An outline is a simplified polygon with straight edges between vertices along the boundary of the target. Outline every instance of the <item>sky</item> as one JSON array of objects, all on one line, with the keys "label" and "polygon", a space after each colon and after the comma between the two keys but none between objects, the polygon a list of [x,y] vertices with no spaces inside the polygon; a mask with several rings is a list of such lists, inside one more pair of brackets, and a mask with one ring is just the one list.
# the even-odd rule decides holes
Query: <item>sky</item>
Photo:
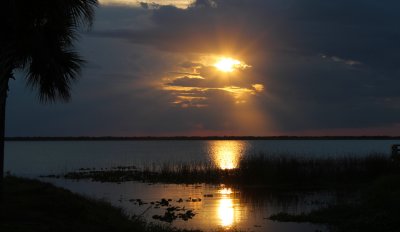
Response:
[{"label": "sky", "polygon": [[[35,90],[27,88],[23,71],[15,72],[16,80],[11,82],[7,108],[6,136],[236,136],[278,136],[285,135],[308,136],[335,135],[400,135],[400,13],[400,2],[396,0],[338,0],[332,1],[310,0],[156,0],[139,2],[134,0],[100,0],[100,5],[96,12],[96,19],[91,31],[82,31],[75,47],[87,62],[79,80],[73,87],[70,103],[40,104]],[[221,69],[217,64],[230,62],[229,71]]]}]

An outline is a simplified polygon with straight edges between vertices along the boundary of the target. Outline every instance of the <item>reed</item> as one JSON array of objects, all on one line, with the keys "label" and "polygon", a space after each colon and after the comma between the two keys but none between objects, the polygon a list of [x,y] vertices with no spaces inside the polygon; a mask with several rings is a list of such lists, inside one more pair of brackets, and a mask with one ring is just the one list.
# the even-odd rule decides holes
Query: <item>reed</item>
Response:
[{"label": "reed", "polygon": [[67,173],[64,177],[70,179],[90,179],[94,181],[111,182],[137,181],[152,182],[175,183],[184,183],[189,184],[200,183],[246,185],[260,185],[268,187],[291,187],[303,188],[336,187],[339,185],[351,185],[355,183],[365,183],[384,175],[395,173],[399,171],[398,165],[391,160],[387,155],[374,153],[362,156],[321,157],[303,156],[295,156],[286,154],[274,155],[270,155],[262,154],[247,156],[241,159],[238,168],[224,170],[220,169],[210,162],[199,162],[177,163],[167,162],[158,164],[154,163],[145,165],[141,168],[126,168],[122,167],[105,170],[87,170]]},{"label": "reed", "polygon": [[276,185],[317,186],[322,186],[342,184],[358,182],[365,182],[385,174],[395,172],[398,170],[396,166],[387,155],[374,153],[364,156],[319,157],[284,155],[277,155],[267,156],[263,154],[247,157],[241,160],[237,176],[240,182],[250,184]]},{"label": "reed", "polygon": [[[89,170],[83,169],[74,172],[70,172],[62,176],[67,179],[72,179],[76,180],[85,179],[91,179],[92,181],[109,182],[139,181],[157,183],[157,182],[170,183],[220,183],[228,172],[234,172],[232,171],[228,171],[220,170],[210,163],[206,162],[176,163],[165,162],[158,164],[155,163],[143,165],[143,167],[139,169],[131,169],[115,168],[99,170],[93,169]],[[60,176],[43,176],[46,177],[62,177]]]}]

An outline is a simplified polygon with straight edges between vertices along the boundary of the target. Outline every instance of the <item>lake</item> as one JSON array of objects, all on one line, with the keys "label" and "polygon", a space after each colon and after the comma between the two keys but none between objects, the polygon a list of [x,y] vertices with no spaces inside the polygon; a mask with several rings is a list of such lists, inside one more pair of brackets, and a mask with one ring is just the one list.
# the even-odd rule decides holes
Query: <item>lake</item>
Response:
[{"label": "lake", "polygon": [[[81,168],[107,168],[119,166],[138,166],[167,163],[192,162],[210,162],[222,169],[231,169],[237,167],[241,157],[262,153],[267,155],[284,154],[314,156],[335,156],[352,155],[359,156],[376,153],[390,154],[390,146],[399,142],[394,140],[253,140],[249,141],[231,140],[225,140],[153,141],[24,141],[6,142],[5,170],[17,175],[36,178],[40,175],[55,174],[61,174]],[[279,212],[300,213],[325,205],[335,199],[334,194],[327,192],[278,193],[256,188],[252,189],[245,189],[222,184],[216,185],[201,184],[197,185],[151,184],[136,182],[112,183],[105,183],[86,181],[76,181],[60,179],[42,178],[40,179],[87,196],[104,199],[117,206],[124,208],[128,214],[141,215],[149,221],[153,221],[153,215],[162,215],[165,209],[151,204],[162,199],[170,199],[171,206],[193,210],[196,214],[193,219],[187,221],[179,220],[174,221],[171,225],[183,228],[197,228],[206,230],[235,228],[253,231],[304,231],[327,230],[322,226],[309,224],[283,223],[273,222],[267,219],[271,214]],[[140,204],[134,199],[140,199]]]}]

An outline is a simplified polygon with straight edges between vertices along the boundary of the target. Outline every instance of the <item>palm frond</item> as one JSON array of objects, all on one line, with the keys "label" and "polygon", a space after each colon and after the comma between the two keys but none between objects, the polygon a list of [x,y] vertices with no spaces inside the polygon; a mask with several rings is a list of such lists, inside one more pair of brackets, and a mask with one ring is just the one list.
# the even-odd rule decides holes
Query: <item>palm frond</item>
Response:
[{"label": "palm frond", "polygon": [[[94,17],[94,7],[98,5],[96,0],[0,0],[0,92],[2,96],[2,110],[3,120],[1,128],[3,133],[0,135],[2,144],[4,145],[4,127],[5,101],[8,89],[8,80],[13,77],[13,70],[16,68],[25,68],[27,71],[27,84],[32,88],[36,88],[40,91],[38,95],[41,102],[53,102],[59,99],[63,101],[68,101],[71,95],[70,91],[72,83],[77,80],[82,66],[84,62],[76,52],[72,51],[73,45],[73,41],[76,39],[79,26],[91,27]],[[0,183],[3,175],[3,167],[4,151],[0,151]]]},{"label": "palm frond", "polygon": [[[7,53],[14,67],[19,67],[24,68],[27,72],[27,78],[28,86],[39,90],[39,100],[42,102],[53,102],[59,99],[67,102],[70,98],[70,92],[71,84],[78,78],[83,61],[76,52],[73,52],[73,43],[77,38],[79,34],[79,28],[84,27],[91,28],[94,18],[94,12],[95,8],[98,4],[97,0],[42,0],[38,1],[16,0],[0,0],[1,12],[7,14],[7,16],[2,15],[3,22],[0,22],[0,26],[3,25],[6,30],[7,37],[0,37],[2,44],[2,48],[7,48]],[[4,55],[6,50],[0,48],[1,55]]]},{"label": "palm frond", "polygon": [[92,24],[94,19],[94,7],[98,6],[98,1],[96,0],[61,0],[65,3],[65,8],[70,12],[71,16],[71,17],[75,22],[76,25],[89,26],[89,28]]},{"label": "palm frond", "polygon": [[38,57],[34,57],[31,62],[30,67],[27,73],[28,86],[39,89],[39,100],[42,102],[54,102],[58,99],[67,102],[70,98],[70,93],[71,85],[78,79],[81,69],[81,67],[84,62],[77,53],[72,51],[61,50],[54,54],[50,57],[46,56]]}]

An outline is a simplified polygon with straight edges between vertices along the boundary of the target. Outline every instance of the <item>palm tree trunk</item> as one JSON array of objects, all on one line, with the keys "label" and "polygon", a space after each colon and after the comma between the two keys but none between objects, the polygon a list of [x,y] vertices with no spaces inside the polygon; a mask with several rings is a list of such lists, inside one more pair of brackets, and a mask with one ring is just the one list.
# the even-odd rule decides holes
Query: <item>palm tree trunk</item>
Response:
[{"label": "palm tree trunk", "polygon": [[12,75],[12,69],[4,69],[0,68],[0,191],[2,192],[3,185],[4,169],[4,149],[5,127],[5,120],[6,102],[8,89],[8,85],[9,79]]}]

